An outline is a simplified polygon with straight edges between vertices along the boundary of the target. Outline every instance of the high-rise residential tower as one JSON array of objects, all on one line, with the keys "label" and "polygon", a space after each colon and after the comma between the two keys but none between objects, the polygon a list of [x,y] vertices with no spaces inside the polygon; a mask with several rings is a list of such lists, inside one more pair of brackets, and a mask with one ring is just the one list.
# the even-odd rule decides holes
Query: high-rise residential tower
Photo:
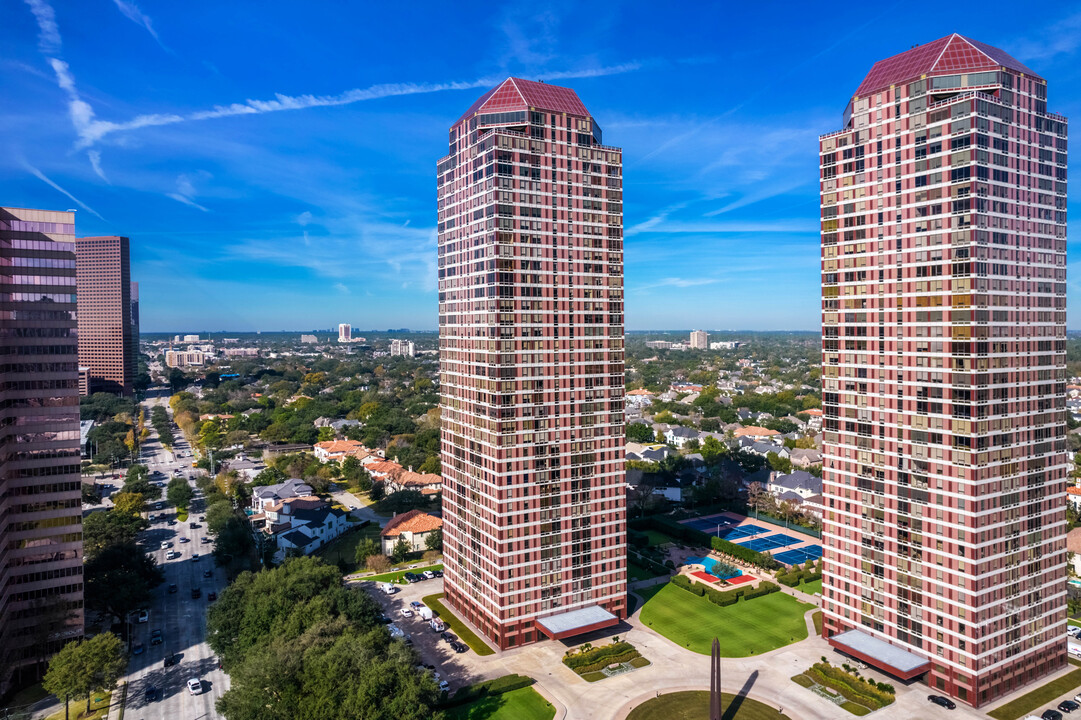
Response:
[{"label": "high-rise residential tower", "polygon": [[448,601],[502,649],[550,637],[561,638],[613,624],[626,615],[622,209],[622,150],[601,144],[601,129],[573,90],[511,77],[480,97],[450,128],[450,154],[438,162],[438,250],[445,584]]},{"label": "high-rise residential tower", "polygon": [[1065,503],[1066,118],[1046,112],[1047,82],[1003,51],[955,34],[875,63],[844,112],[844,129],[820,138],[822,239],[824,467],[824,635],[834,644],[900,677],[925,675],[930,686],[979,707],[1065,664]]},{"label": "high-rise residential tower", "polygon": [[338,325],[339,333],[338,342],[342,343],[351,342],[352,338],[351,331],[351,325],[346,323],[342,323]]},{"label": "high-rise residential tower", "polygon": [[76,263],[73,213],[0,207],[0,213],[0,367],[0,548],[0,688],[8,679],[8,673],[33,677],[45,659],[67,641],[83,633],[83,570],[81,520],[80,437],[76,319]]},{"label": "high-rise residential tower", "polygon": [[690,333],[689,342],[689,347],[692,349],[709,349],[708,337],[708,333],[700,330],[695,330]]},{"label": "high-rise residential tower", "polygon": [[76,240],[76,265],[78,288],[78,328],[79,364],[89,369],[89,393],[104,392],[121,395],[132,395],[136,369],[136,347],[133,333],[129,239],[121,236],[82,237]]}]

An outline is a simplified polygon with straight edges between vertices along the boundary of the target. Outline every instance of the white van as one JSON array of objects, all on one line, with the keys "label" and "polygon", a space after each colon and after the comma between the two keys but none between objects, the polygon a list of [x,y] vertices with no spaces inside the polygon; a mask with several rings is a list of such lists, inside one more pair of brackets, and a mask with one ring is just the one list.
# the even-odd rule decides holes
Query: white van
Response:
[{"label": "white van", "polygon": [[379,587],[382,592],[387,595],[392,595],[398,592],[400,590],[396,586],[390,583],[381,583]]}]

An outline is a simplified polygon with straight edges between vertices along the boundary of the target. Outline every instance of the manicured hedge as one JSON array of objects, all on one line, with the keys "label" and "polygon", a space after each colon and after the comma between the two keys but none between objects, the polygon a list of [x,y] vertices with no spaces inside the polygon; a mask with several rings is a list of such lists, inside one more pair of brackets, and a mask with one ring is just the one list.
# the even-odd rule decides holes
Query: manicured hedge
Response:
[{"label": "manicured hedge", "polygon": [[617,642],[594,648],[571,655],[564,656],[563,663],[568,667],[576,671],[583,667],[592,665],[604,660],[600,667],[604,667],[612,661],[606,658],[620,655],[636,649],[628,642]]},{"label": "manicured hedge", "polygon": [[592,672],[600,671],[612,664],[618,664],[630,661],[641,656],[638,650],[632,649],[618,655],[607,657],[602,660],[586,665],[574,668],[575,672],[581,675]]},{"label": "manicured hedge", "polygon": [[878,688],[876,684],[847,672],[840,668],[824,663],[819,662],[814,664],[807,674],[820,684],[833,689],[849,700],[866,706],[874,710],[893,703],[895,699],[894,695]]},{"label": "manicured hedge", "polygon": [[537,681],[530,677],[513,674],[491,680],[460,688],[453,697],[444,703],[442,707],[452,707],[475,701],[484,697],[494,696],[531,686]]},{"label": "manicured hedge", "polygon": [[721,591],[702,583],[692,583],[687,575],[676,575],[671,582],[675,585],[707,599],[711,602],[723,607],[737,603],[740,597],[749,600],[779,591],[780,587],[776,584],[764,581],[756,588],[737,588],[725,591]]}]

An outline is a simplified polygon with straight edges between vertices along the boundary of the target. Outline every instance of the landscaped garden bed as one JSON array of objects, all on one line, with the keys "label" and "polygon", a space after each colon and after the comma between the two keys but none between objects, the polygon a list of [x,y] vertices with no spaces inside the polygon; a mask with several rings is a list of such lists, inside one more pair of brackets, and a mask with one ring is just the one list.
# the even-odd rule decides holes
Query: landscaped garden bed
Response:
[{"label": "landscaped garden bed", "polygon": [[630,643],[618,641],[618,637],[608,645],[594,647],[588,642],[576,649],[567,650],[562,662],[588,682],[593,682],[625,673],[650,664]]},{"label": "landscaped garden bed", "polygon": [[895,688],[887,683],[880,683],[868,678],[861,677],[856,670],[845,665],[838,667],[830,664],[823,659],[804,672],[791,678],[795,682],[855,715],[862,716],[893,703],[895,699]]}]

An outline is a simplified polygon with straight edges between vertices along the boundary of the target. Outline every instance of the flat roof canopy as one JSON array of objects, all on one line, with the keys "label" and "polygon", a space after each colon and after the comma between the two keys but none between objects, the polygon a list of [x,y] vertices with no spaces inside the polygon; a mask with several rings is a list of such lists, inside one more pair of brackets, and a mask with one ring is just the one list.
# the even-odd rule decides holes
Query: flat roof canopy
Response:
[{"label": "flat roof canopy", "polygon": [[908,680],[927,671],[931,664],[929,660],[860,630],[852,629],[828,638],[828,642],[840,651],[851,655],[883,671],[905,680]]},{"label": "flat roof canopy", "polygon": [[537,624],[541,631],[553,639],[561,639],[578,635],[618,624],[620,618],[599,606],[591,606],[584,608],[573,610],[538,619]]}]

